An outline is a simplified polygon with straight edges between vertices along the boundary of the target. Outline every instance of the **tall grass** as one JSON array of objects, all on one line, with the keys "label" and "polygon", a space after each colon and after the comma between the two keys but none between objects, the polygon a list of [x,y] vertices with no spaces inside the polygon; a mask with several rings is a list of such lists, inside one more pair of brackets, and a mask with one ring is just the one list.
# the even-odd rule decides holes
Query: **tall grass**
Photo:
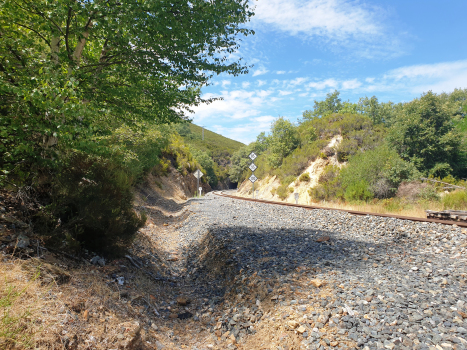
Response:
[{"label": "tall grass", "polygon": [[442,197],[442,201],[443,207],[446,211],[447,209],[460,210],[467,210],[467,191],[465,190],[458,190],[460,191],[456,191],[449,193]]},{"label": "tall grass", "polygon": [[22,286],[13,285],[5,275],[3,281],[0,287],[0,348],[5,349],[16,348],[29,349],[34,347],[34,336],[42,330],[36,326],[34,317],[39,309],[37,302],[32,301],[26,293],[39,276],[40,272],[36,272],[33,277],[28,283]]}]

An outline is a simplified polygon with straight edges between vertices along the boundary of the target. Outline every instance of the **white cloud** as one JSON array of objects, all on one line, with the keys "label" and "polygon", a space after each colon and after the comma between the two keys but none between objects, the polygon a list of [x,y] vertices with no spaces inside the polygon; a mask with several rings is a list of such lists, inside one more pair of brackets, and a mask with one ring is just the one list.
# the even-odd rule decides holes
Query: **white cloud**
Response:
[{"label": "white cloud", "polygon": [[269,72],[270,71],[263,67],[262,67],[258,69],[253,72],[253,77],[261,75],[263,75]]},{"label": "white cloud", "polygon": [[232,83],[230,82],[232,81],[227,80],[222,80],[222,87],[224,88]]},{"label": "white cloud", "polygon": [[279,94],[280,96],[284,96],[289,95],[293,93],[292,91],[287,91],[279,90]]},{"label": "white cloud", "polygon": [[272,94],[274,92],[271,90],[259,90],[261,91],[257,91],[256,93],[259,97],[263,97],[263,98],[268,96]]},{"label": "white cloud", "polygon": [[243,82],[242,85],[243,88],[246,88],[250,86],[250,82]]},{"label": "white cloud", "polygon": [[311,82],[307,84],[307,87],[312,89],[321,90],[328,88],[337,88],[339,84],[336,79],[330,78],[325,80],[316,82]]},{"label": "white cloud", "polygon": [[375,79],[374,77],[369,77],[364,80],[369,83],[373,83]]},{"label": "white cloud", "polygon": [[301,85],[309,79],[305,77],[299,77],[294,79],[289,82],[289,86],[292,86]]},{"label": "white cloud", "polygon": [[280,75],[285,74],[286,74],[286,71],[276,71],[276,74]]},{"label": "white cloud", "polygon": [[333,43],[335,48],[350,47],[355,54],[366,57],[387,56],[392,53],[399,54],[401,50],[396,33],[392,32],[390,36],[383,24],[383,19],[386,14],[384,10],[375,6],[369,6],[359,1],[347,0],[257,0],[251,3],[256,6],[253,22],[258,25],[267,25],[279,31],[285,32],[289,35],[323,39],[327,43],[326,47]]},{"label": "white cloud", "polygon": [[222,125],[215,125],[211,128],[216,132],[233,139],[247,144],[254,141],[259,133],[263,131],[268,132],[270,128],[271,124],[276,118],[270,115],[258,116],[260,117],[251,118],[248,123],[241,124],[230,127]]},{"label": "white cloud", "polygon": [[362,84],[358,79],[351,79],[353,80],[349,80],[342,82],[342,89],[344,90],[348,90],[355,89],[359,88]]},{"label": "white cloud", "polygon": [[444,62],[429,64],[416,65],[401,67],[390,71],[385,74],[380,81],[376,81],[370,88],[374,91],[390,91],[395,89],[407,91],[418,94],[431,90],[437,93],[453,91],[456,88],[467,88],[467,60],[459,60],[461,61]]},{"label": "white cloud", "polygon": [[266,84],[268,82],[264,80],[257,80],[258,86],[260,87]]}]

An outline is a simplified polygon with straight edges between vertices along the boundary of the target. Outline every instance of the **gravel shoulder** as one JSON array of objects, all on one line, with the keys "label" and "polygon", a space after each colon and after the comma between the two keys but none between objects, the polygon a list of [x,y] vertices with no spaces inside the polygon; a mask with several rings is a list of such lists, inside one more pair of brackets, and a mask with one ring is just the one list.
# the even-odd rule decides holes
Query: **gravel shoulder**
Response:
[{"label": "gravel shoulder", "polygon": [[4,254],[1,267],[14,280],[27,282],[32,272],[41,269],[41,278],[35,281],[37,292],[47,304],[42,310],[41,322],[48,325],[38,348],[91,349],[190,349],[194,350],[225,349],[254,350],[331,349],[467,349],[466,249],[467,231],[458,227],[372,216],[357,216],[339,211],[290,207],[221,197],[209,192],[204,198],[179,201],[165,198],[150,190],[137,205],[136,210],[147,212],[148,224],[139,231],[127,258],[86,265],[48,253],[28,268],[22,267]]},{"label": "gravel shoulder", "polygon": [[457,227],[430,223],[420,223],[389,218],[366,216],[357,216],[335,211],[309,210],[249,202],[216,196],[210,193],[202,199],[189,201],[190,217],[177,227],[180,258],[169,267],[176,276],[180,276],[180,293],[192,300],[202,302],[192,306],[193,321],[207,335],[201,348],[278,349],[325,349],[329,348],[398,349],[466,349],[467,321],[465,278],[466,274],[465,263],[466,231]]}]

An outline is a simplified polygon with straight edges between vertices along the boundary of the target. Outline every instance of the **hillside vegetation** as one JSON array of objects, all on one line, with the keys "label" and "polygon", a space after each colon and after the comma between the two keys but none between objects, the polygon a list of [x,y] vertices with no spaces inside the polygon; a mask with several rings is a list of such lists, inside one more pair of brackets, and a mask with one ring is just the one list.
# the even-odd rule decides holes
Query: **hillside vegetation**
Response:
[{"label": "hillside vegetation", "polygon": [[201,127],[191,123],[181,123],[176,126],[176,130],[182,137],[185,143],[189,145],[197,161],[202,165],[206,172],[209,184],[214,188],[222,184],[225,189],[229,181],[228,172],[231,163],[231,158],[234,152],[245,146],[243,143],[227,138],[221,135],[208,130],[204,128],[204,141],[202,136],[203,132]]},{"label": "hillside vegetation", "polygon": [[112,255],[127,246],[146,219],[145,212],[137,213],[133,210],[133,190],[151,173],[157,175],[167,174],[171,165],[184,176],[199,168],[208,175],[202,179],[214,186],[223,175],[216,167],[203,143],[182,138],[174,125],[185,121],[193,106],[213,101],[201,98],[201,88],[207,85],[213,75],[223,73],[235,75],[248,73],[248,66],[230,58],[232,52],[239,48],[239,36],[254,34],[245,25],[253,14],[247,2],[234,0],[226,2],[196,0],[188,2],[158,1],[73,1],[69,0],[22,2],[5,0],[0,7],[0,187],[5,193],[0,199],[12,196],[19,200],[18,209],[8,213],[30,223],[43,242],[61,249],[69,249],[77,253],[84,247]]},{"label": "hillside vegetation", "polygon": [[[276,119],[273,123],[269,134],[261,133],[254,142],[236,152],[232,158],[233,162],[230,174],[232,181],[244,182],[251,172],[247,168],[250,162],[246,156],[253,150],[260,155],[255,162],[258,166],[255,175],[265,181],[274,175],[281,183],[270,190],[282,200],[290,196],[298,184],[308,182],[311,176],[305,170],[318,159],[331,159],[335,161],[320,162],[324,167],[319,174],[318,183],[308,187],[308,194],[312,201],[332,201],[338,203],[379,203],[396,209],[421,202],[426,206],[437,203],[444,208],[467,208],[465,191],[441,184],[422,184],[420,180],[424,178],[436,179],[457,186],[466,187],[467,167],[467,90],[456,90],[451,93],[436,94],[429,92],[407,103],[379,103],[376,97],[361,98],[358,103],[342,102],[339,92],[329,93],[324,101],[315,101],[313,109],[303,112],[303,117],[296,125],[283,118]],[[408,185],[411,189],[410,194],[404,192]]]}]

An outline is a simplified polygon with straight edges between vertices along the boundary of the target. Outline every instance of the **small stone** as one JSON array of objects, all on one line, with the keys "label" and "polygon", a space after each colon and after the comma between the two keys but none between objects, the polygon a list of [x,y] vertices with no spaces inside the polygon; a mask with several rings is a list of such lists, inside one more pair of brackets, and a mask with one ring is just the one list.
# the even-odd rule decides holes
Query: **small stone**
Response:
[{"label": "small stone", "polygon": [[300,334],[303,334],[306,330],[307,329],[303,326],[301,326],[297,328],[297,332]]},{"label": "small stone", "polygon": [[189,302],[188,298],[184,297],[178,297],[176,301],[177,301],[177,304],[181,306],[185,306],[189,304]]},{"label": "small stone", "polygon": [[295,329],[296,328],[300,325],[299,322],[295,321],[296,320],[292,320],[287,323],[287,324],[291,329]]},{"label": "small stone", "polygon": [[20,249],[24,249],[28,247],[30,245],[30,241],[28,237],[26,235],[22,234],[20,234],[17,239],[17,242],[16,247]]},{"label": "small stone", "polygon": [[155,345],[157,350],[161,350],[165,349],[165,345],[158,341],[156,341]]},{"label": "small stone", "polygon": [[85,310],[83,314],[83,318],[87,321],[89,317],[89,311],[87,310]]},{"label": "small stone", "polygon": [[318,288],[325,285],[326,283],[325,281],[318,279],[314,279],[310,281],[310,284],[317,288]]},{"label": "small stone", "polygon": [[322,236],[318,238],[317,237],[316,242],[322,242],[329,241],[330,239],[330,237],[328,236]]}]

